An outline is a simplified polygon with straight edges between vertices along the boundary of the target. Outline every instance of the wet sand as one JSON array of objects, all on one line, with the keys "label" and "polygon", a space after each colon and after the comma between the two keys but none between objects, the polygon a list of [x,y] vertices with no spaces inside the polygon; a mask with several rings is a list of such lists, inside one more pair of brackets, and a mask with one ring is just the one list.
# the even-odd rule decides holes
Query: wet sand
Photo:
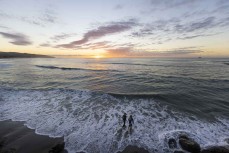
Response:
[{"label": "wet sand", "polygon": [[0,124],[0,153],[10,152],[11,153],[45,153],[54,152],[54,148],[56,153],[67,153],[67,151],[63,149],[64,143],[64,139],[62,138],[49,138],[51,137],[36,134],[34,130],[30,129],[23,125],[23,122],[19,122],[11,121],[7,120],[9,121],[1,121]]}]

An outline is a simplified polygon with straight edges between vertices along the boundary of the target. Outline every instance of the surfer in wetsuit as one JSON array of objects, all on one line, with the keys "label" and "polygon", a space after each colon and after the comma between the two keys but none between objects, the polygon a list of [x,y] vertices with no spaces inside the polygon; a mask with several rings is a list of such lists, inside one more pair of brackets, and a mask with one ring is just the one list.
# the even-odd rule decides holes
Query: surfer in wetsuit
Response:
[{"label": "surfer in wetsuit", "polygon": [[125,125],[126,119],[127,117],[125,112],[123,116],[122,115],[123,123],[123,127],[127,126]]},{"label": "surfer in wetsuit", "polygon": [[132,116],[131,114],[128,120],[129,122],[129,130],[131,133],[132,129],[132,124],[134,124],[134,121]]}]

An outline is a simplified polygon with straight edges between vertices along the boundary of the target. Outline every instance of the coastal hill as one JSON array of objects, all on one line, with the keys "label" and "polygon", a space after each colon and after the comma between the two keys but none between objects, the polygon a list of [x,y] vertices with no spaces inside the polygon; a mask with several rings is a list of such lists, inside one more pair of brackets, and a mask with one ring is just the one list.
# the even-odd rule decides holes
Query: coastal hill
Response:
[{"label": "coastal hill", "polygon": [[0,52],[0,59],[3,58],[53,58],[55,57],[44,55],[32,54],[24,53],[10,52]]}]

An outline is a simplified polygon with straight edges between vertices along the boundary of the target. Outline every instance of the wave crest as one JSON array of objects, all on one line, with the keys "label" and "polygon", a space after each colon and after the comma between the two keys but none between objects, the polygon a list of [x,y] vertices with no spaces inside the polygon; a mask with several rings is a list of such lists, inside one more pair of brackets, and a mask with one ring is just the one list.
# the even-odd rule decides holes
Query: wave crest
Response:
[{"label": "wave crest", "polygon": [[100,70],[94,69],[89,69],[79,68],[75,68],[61,67],[54,66],[40,65],[35,65],[36,67],[48,69],[52,69],[67,70],[76,70],[89,71],[104,72],[120,72],[122,71],[114,70],[108,70],[98,69]]}]

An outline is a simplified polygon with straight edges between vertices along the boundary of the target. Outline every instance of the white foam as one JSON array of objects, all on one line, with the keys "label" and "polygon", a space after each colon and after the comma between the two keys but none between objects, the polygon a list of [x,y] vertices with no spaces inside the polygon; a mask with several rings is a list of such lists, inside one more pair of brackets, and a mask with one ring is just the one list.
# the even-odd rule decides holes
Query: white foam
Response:
[{"label": "white foam", "polygon": [[[129,144],[138,146],[154,152],[169,152],[167,142],[170,137],[177,139],[180,133],[185,133],[198,142],[203,147],[210,144],[220,144],[224,139],[229,137],[229,120],[224,118],[220,118],[213,123],[199,120],[195,116],[191,119],[185,115],[171,110],[167,107],[163,106],[151,99],[134,99],[130,100],[125,98],[116,98],[106,94],[100,94],[87,91],[47,90],[49,91],[27,90],[18,91],[14,90],[1,90],[0,95],[0,120],[6,120],[11,119],[17,121],[25,121],[25,125],[32,129],[36,129],[36,133],[53,137],[59,137],[63,136],[66,143],[66,148],[70,153],[78,151],[84,151],[90,153],[102,152],[100,153],[115,152],[123,149]],[[129,134],[126,129],[121,128],[122,124],[121,117],[124,111],[133,115],[135,122],[133,126],[133,133]]]}]

